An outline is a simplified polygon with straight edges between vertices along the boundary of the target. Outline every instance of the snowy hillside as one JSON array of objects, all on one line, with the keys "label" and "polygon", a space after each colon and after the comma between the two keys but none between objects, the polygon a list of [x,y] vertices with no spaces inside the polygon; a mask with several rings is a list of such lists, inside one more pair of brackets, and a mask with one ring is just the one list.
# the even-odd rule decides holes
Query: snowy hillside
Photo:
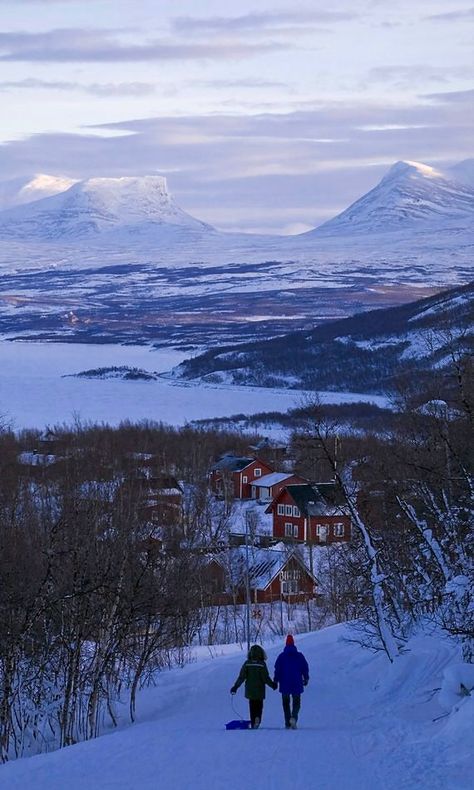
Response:
[{"label": "snowy hillside", "polygon": [[171,229],[176,228],[212,232],[212,228],[181,210],[177,205],[168,190],[166,179],[160,176],[143,176],[145,177],[93,178],[79,182],[59,194],[2,212],[0,216],[0,238],[31,240],[73,239],[120,231],[127,234],[154,233],[161,229]]},{"label": "snowy hillside", "polygon": [[[474,698],[461,696],[455,683],[448,689],[448,679],[456,676],[457,652],[450,643],[437,637],[420,634],[409,642],[406,652],[391,665],[383,654],[374,654],[347,640],[348,628],[343,625],[296,637],[297,646],[305,655],[310,665],[310,682],[303,695],[298,731],[284,730],[280,694],[267,689],[262,726],[258,731],[225,731],[225,723],[240,716],[247,718],[247,705],[241,688],[231,708],[230,690],[245,656],[236,646],[198,648],[195,663],[160,674],[156,685],[142,691],[137,702],[138,723],[129,727],[124,704],[117,731],[46,755],[18,760],[0,767],[0,786],[6,790],[155,790],[159,787],[177,790],[246,790],[253,786],[261,790],[309,789],[330,790],[467,790],[473,786],[472,735],[474,724]],[[267,648],[270,672],[284,641],[280,638]]]},{"label": "snowy hillside", "polygon": [[[417,162],[401,161],[394,164],[376,187],[360,198],[339,215],[310,232],[305,236],[334,235],[368,234],[407,229],[421,229],[428,224],[435,225],[438,230],[444,224],[458,223],[463,227],[474,218],[474,188],[456,179],[456,171],[452,170],[450,179],[436,169]],[[458,169],[463,178],[468,170],[462,162]]]},{"label": "snowy hillside", "polygon": [[63,192],[71,187],[77,181],[73,179],[65,177],[53,176],[45,174],[36,174],[32,176],[22,177],[0,182],[0,211],[11,208],[45,198]]},{"label": "snowy hillside", "polygon": [[468,185],[474,188],[474,158],[461,161],[450,168],[449,167],[448,176],[455,180]]},{"label": "snowy hillside", "polygon": [[187,359],[174,369],[172,376],[184,379],[196,379],[206,382],[315,390],[353,390],[369,392],[389,392],[396,377],[402,372],[417,370],[418,374],[431,367],[442,368],[450,358],[455,348],[458,353],[470,353],[473,344],[472,319],[474,312],[474,282],[465,286],[398,307],[356,314],[350,318],[329,322],[310,331],[297,331],[265,341],[213,348],[203,354]]}]

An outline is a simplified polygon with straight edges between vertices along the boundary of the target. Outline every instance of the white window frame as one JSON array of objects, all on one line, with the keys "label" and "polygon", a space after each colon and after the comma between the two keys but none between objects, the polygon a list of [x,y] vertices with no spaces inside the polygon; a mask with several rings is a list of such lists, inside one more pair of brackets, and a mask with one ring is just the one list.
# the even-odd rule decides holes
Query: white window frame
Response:
[{"label": "white window frame", "polygon": [[292,505],[288,505],[288,503],[285,507],[285,515],[290,516],[294,515],[293,514],[293,510]]},{"label": "white window frame", "polygon": [[248,477],[247,475],[243,475],[242,480],[242,481],[244,484],[248,483]]},{"label": "white window frame", "polygon": [[262,472],[261,468],[255,468],[254,473],[254,477],[260,477],[262,476]]},{"label": "white window frame", "polygon": [[277,505],[277,515],[285,515],[285,505],[280,503],[280,504]]},{"label": "white window frame", "polygon": [[340,522],[333,525],[333,533],[335,537],[344,537],[345,533],[345,527],[344,523]]},{"label": "white window frame", "polygon": [[282,594],[287,594],[285,595],[294,594],[299,594],[299,585],[297,580],[288,580],[281,582],[281,590]]},{"label": "white window frame", "polygon": [[296,517],[300,517],[301,514],[300,513],[299,509],[295,504],[293,507],[293,516]]},{"label": "white window frame", "polygon": [[298,525],[293,525],[293,536],[294,538],[298,538],[298,529],[299,531]]},{"label": "white window frame", "polygon": [[322,531],[324,531],[324,534],[327,539],[329,532],[328,525],[324,524],[318,524],[316,527],[316,533],[318,537],[321,537]]},{"label": "white window frame", "polygon": [[286,522],[285,525],[285,537],[294,537],[293,528],[293,524],[290,522]]}]

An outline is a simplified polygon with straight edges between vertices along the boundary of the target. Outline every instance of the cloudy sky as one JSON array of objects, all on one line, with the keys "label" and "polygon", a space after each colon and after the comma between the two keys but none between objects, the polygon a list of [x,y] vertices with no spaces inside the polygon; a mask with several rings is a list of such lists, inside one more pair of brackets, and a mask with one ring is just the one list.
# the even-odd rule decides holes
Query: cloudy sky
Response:
[{"label": "cloudy sky", "polygon": [[330,3],[319,0],[187,0],[0,0],[0,179],[42,172],[78,177],[157,173],[167,175],[170,188],[183,208],[222,229],[290,233],[308,229],[334,215],[375,184],[394,160],[410,159],[443,166],[472,156],[473,84],[472,34],[474,25],[474,0],[334,0]]}]

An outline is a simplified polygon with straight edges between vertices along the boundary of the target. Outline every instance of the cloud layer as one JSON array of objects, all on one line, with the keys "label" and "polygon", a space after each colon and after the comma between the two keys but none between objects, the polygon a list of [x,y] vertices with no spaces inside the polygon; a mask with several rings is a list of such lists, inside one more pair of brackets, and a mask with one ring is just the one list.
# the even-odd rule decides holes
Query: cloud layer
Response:
[{"label": "cloud layer", "polygon": [[[15,175],[37,169],[77,177],[155,173],[167,174],[171,187],[183,208],[223,228],[265,231],[286,231],[297,222],[309,227],[336,213],[374,185],[389,166],[397,159],[416,159],[438,165],[447,164],[472,155],[471,131],[465,110],[468,97],[462,92],[448,92],[420,98],[418,105],[387,107],[375,102],[352,104],[337,102],[284,114],[267,114],[248,117],[227,115],[137,119],[102,127],[100,138],[94,134],[44,134],[0,147],[0,170],[5,174]],[[107,137],[108,131],[122,135]]]}]

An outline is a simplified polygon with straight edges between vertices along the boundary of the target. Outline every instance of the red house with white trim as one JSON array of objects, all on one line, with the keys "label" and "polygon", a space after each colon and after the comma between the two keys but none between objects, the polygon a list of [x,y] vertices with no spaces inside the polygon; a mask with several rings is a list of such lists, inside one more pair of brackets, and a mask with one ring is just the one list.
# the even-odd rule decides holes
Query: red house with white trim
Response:
[{"label": "red house with white trim", "polygon": [[[252,603],[268,603],[279,600],[306,601],[317,596],[317,581],[297,552],[291,551],[280,544],[269,548],[259,548],[251,547],[249,551],[249,576],[250,598]],[[204,571],[204,575],[212,601],[215,605],[242,604],[246,602],[246,577],[247,569],[245,547],[238,547],[210,558]]]},{"label": "red house with white trim", "polygon": [[242,457],[229,453],[220,458],[211,468],[209,479],[211,490],[219,496],[229,495],[237,499],[251,499],[252,487],[253,482],[273,472],[272,468],[265,462],[257,458]]},{"label": "red house with white trim", "polygon": [[273,537],[278,540],[303,542],[324,545],[337,542],[348,542],[351,538],[351,524],[349,516],[341,512],[340,508],[328,503],[324,498],[318,488],[307,483],[290,485],[282,489],[264,512],[273,514]]}]

